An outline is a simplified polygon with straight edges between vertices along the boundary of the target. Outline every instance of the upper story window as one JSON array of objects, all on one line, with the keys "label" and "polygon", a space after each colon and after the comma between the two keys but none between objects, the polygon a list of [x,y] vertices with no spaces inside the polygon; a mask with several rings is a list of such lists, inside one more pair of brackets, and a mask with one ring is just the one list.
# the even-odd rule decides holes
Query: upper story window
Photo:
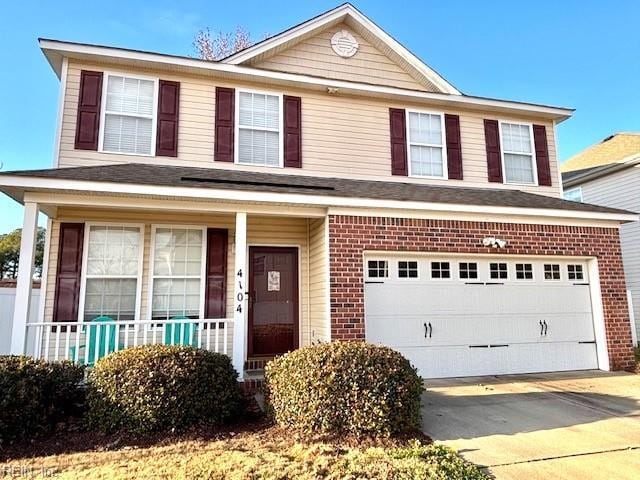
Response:
[{"label": "upper story window", "polygon": [[407,110],[408,117],[409,171],[409,176],[440,178],[447,178],[444,133],[443,114],[413,111]]},{"label": "upper story window", "polygon": [[569,189],[564,191],[563,195],[564,199],[572,201],[581,202],[583,202],[582,190],[580,186],[575,188]]},{"label": "upper story window", "polygon": [[106,152],[143,155],[155,155],[155,144],[157,81],[152,79],[106,74],[106,88],[104,88],[100,143],[100,150]]},{"label": "upper story window", "polygon": [[503,161],[503,170],[505,173],[505,183],[526,184],[536,184],[536,168],[533,147],[533,140],[532,127],[528,124],[524,124],[501,122],[500,125]]},{"label": "upper story window", "polygon": [[282,166],[282,99],[281,95],[244,91],[239,91],[237,101],[237,153],[237,163],[242,164],[276,167]]}]

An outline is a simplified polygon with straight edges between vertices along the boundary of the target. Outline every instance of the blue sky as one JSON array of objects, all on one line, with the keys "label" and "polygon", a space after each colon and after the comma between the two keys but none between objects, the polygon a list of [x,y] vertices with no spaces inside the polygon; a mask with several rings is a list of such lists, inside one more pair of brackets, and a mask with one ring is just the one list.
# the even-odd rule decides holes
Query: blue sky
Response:
[{"label": "blue sky", "polygon": [[[559,127],[559,155],[563,160],[616,131],[640,131],[640,37],[637,33],[640,5],[638,1],[542,0],[537,2],[432,0],[392,2],[382,0],[354,2],[357,7],[462,91],[469,94],[542,103],[576,108],[575,116]],[[208,2],[195,0],[142,2],[118,0],[108,2],[23,0],[3,3],[3,25],[0,29],[0,63],[3,67],[0,77],[0,161],[3,170],[45,168],[51,165],[57,111],[58,81],[36,45],[38,36],[186,55],[193,54],[192,40],[196,30],[205,27],[226,32],[241,24],[257,38],[280,31],[339,4],[331,1],[276,1]],[[3,195],[0,199],[0,234],[22,224],[22,207]]]}]

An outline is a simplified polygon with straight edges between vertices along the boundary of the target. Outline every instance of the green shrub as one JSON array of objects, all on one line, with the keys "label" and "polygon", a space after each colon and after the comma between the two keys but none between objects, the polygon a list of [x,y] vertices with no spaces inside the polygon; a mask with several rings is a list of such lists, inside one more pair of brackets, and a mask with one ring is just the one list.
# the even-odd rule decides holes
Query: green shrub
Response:
[{"label": "green shrub", "polygon": [[151,345],[127,349],[111,354],[97,362],[89,375],[87,398],[89,425],[104,431],[126,430],[138,433],[146,433],[154,431],[183,430],[195,425],[212,425],[224,423],[232,419],[239,413],[242,397],[237,381],[237,375],[228,356],[186,346]]},{"label": "green shrub", "polygon": [[276,420],[280,425],[307,433],[347,433],[359,435],[387,436],[418,427],[420,419],[420,400],[423,387],[415,369],[400,353],[385,347],[358,342],[333,342],[299,349],[273,360],[266,366],[266,378],[270,403]]},{"label": "green shrub", "polygon": [[48,362],[23,356],[0,356],[0,443],[22,440],[51,430],[57,423],[79,412],[83,399],[83,391],[81,384],[84,374],[82,367],[75,366],[69,362]]}]

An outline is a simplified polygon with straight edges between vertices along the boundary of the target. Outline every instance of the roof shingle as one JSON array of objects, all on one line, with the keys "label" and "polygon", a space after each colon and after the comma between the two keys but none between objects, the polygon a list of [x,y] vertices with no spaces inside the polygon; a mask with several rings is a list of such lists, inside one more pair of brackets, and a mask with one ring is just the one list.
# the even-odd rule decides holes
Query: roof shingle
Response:
[{"label": "roof shingle", "polygon": [[317,177],[298,175],[233,171],[214,168],[201,168],[128,163],[112,165],[6,172],[0,173],[0,186],[4,175],[41,178],[178,187],[205,188],[315,195],[339,197],[449,204],[563,210],[579,212],[630,213],[622,210],[568,201],[558,198],[509,189],[478,188],[439,186],[393,181],[375,181]]}]

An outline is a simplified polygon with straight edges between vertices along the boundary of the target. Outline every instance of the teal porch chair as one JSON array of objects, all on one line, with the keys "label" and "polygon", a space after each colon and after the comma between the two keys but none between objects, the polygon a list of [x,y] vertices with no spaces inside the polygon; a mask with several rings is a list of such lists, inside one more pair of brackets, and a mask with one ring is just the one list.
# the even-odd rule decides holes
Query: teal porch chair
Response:
[{"label": "teal porch chair", "polygon": [[[164,345],[180,345],[198,347],[197,334],[197,325],[194,323],[181,323],[171,324],[170,321],[164,325]],[[182,315],[171,317],[171,320],[189,320],[189,317]]]},{"label": "teal porch chair", "polygon": [[[77,363],[93,366],[97,360],[115,351],[116,347],[118,329],[118,325],[113,324],[114,320],[110,317],[106,316],[99,316],[86,323],[81,327],[82,331],[86,333],[85,338],[85,344],[79,345],[77,352],[75,346],[70,347],[70,358]],[[121,350],[125,346],[120,346]]]}]

